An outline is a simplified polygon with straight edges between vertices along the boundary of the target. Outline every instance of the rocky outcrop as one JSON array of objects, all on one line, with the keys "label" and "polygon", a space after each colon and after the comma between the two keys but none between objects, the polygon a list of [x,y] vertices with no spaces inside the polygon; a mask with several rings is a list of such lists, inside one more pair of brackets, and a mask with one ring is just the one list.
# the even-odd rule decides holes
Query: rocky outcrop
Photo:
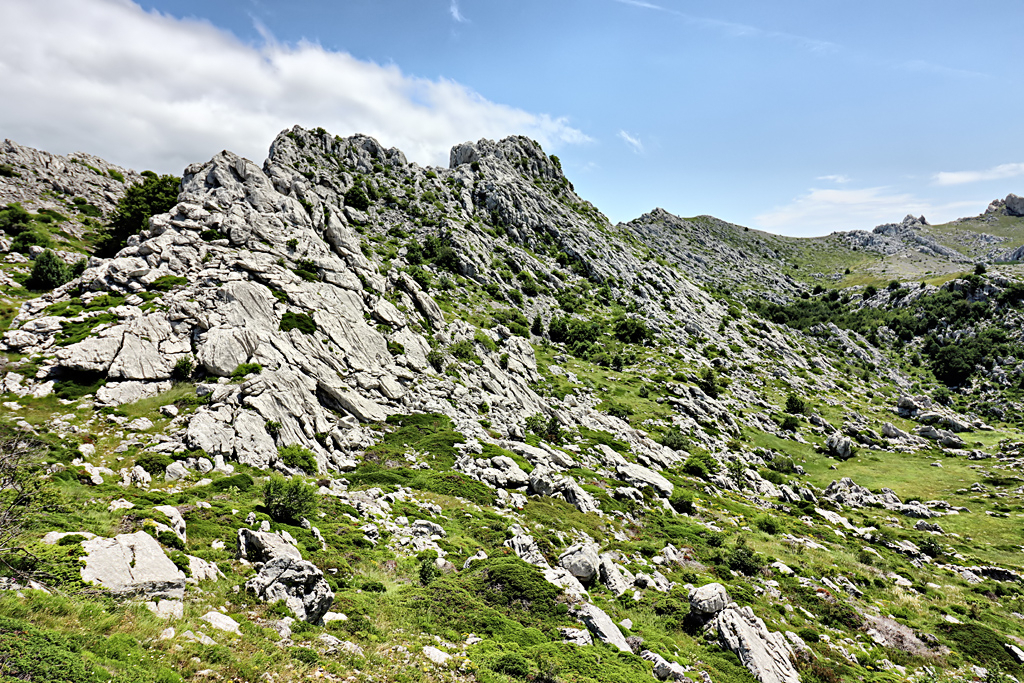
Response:
[{"label": "rocky outcrop", "polygon": [[584,603],[574,609],[575,614],[591,632],[595,638],[602,642],[613,646],[624,652],[633,652],[619,628],[605,612],[591,603]]},{"label": "rocky outcrop", "polygon": [[691,617],[704,624],[705,628],[716,634],[720,645],[736,654],[742,663],[760,683],[799,683],[800,678],[793,663],[794,651],[783,633],[769,631],[762,620],[748,607],[741,608],[730,602],[725,588],[720,584],[709,584],[690,592]]},{"label": "rocky outcrop", "polygon": [[[167,556],[158,542],[147,533],[141,531],[131,534],[124,534],[109,538],[93,537],[81,542],[85,553],[81,576],[86,583],[94,583],[119,596],[143,596],[149,598],[181,599],[184,595],[186,577]],[[51,542],[59,540],[59,533]]]},{"label": "rocky outcrop", "polygon": [[1004,199],[1004,206],[1008,215],[1017,217],[1024,216],[1024,198],[1011,193]]},{"label": "rocky outcrop", "polygon": [[334,595],[319,568],[307,561],[284,555],[278,555],[269,560],[255,577],[245,583],[246,590],[253,593],[262,601],[272,603],[282,599],[290,611],[299,619],[316,624],[321,623],[323,616],[329,611],[334,599]]}]

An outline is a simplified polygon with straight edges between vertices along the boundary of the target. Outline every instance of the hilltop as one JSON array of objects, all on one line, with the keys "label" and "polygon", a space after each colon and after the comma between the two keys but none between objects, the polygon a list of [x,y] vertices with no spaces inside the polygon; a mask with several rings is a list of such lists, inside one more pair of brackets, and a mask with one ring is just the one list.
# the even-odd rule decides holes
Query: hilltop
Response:
[{"label": "hilltop", "polygon": [[[276,137],[262,166],[227,151],[185,168],[179,181],[121,169],[92,156],[58,157],[7,142],[0,152],[2,295],[0,469],[17,504],[0,521],[7,568],[0,608],[0,660],[21,680],[117,681],[240,680],[716,681],[957,680],[1024,674],[1021,590],[1022,299],[1017,269],[1024,233],[1013,195],[979,216],[936,227],[921,219],[814,239],[782,238],[708,217],[680,218],[659,209],[617,226],[575,192],[558,159],[524,136],[457,145],[446,168],[421,167],[371,138],[294,128]],[[129,205],[151,207],[137,235],[124,231]]]}]

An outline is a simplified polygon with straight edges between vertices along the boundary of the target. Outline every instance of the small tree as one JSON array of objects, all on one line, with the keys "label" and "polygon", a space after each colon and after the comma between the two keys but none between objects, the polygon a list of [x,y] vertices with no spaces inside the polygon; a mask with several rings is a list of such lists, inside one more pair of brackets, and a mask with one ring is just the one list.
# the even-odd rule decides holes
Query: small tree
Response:
[{"label": "small tree", "polygon": [[34,510],[38,508],[43,480],[37,475],[43,444],[33,438],[18,434],[3,433],[0,437],[0,557],[4,557],[19,549],[18,544],[28,515]]},{"label": "small tree", "polygon": [[792,415],[804,414],[806,410],[806,404],[804,400],[794,393],[788,393],[785,406],[785,412],[786,412]]},{"label": "small tree", "polygon": [[718,398],[720,390],[717,374],[713,368],[707,367],[701,373],[697,382],[700,389],[711,398]]},{"label": "small tree", "polygon": [[168,212],[176,205],[182,179],[169,175],[159,176],[151,171],[146,171],[141,174],[145,177],[144,183],[129,186],[116,207],[104,238],[97,247],[96,253],[100,256],[112,256],[121,249],[125,247],[130,236],[137,234],[147,227],[148,219],[155,215]]},{"label": "small tree", "polygon": [[41,290],[51,290],[68,282],[71,278],[70,268],[52,251],[47,249],[35,259],[28,284],[30,289]]},{"label": "small tree", "polygon": [[287,480],[275,473],[262,488],[261,492],[267,512],[274,521],[289,523],[298,523],[304,518],[310,517],[316,512],[318,505],[316,494],[313,489],[297,476]]}]

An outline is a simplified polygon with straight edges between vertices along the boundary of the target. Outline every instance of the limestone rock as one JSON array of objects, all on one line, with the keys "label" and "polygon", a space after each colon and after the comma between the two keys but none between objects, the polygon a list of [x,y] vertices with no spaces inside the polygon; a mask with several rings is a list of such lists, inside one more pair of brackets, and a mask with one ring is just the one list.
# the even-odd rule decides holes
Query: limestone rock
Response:
[{"label": "limestone rock", "polygon": [[640,488],[647,486],[654,488],[662,498],[670,498],[674,490],[674,485],[664,477],[651,469],[635,463],[626,463],[618,466],[617,471],[622,479]]},{"label": "limestone rock", "polygon": [[85,565],[81,571],[83,581],[96,583],[117,595],[130,596],[138,595],[176,599],[180,599],[184,596],[185,576],[166,555],[158,542],[147,533],[141,531],[131,534],[124,534],[109,538],[94,538],[84,541],[82,545],[86,552]]},{"label": "limestone rock", "polygon": [[239,628],[239,624],[229,616],[220,612],[214,611],[210,611],[203,615],[200,619],[210,624],[212,627],[222,631],[233,633],[237,635],[241,635]]},{"label": "limestone rock", "polygon": [[691,612],[697,616],[703,619],[713,616],[725,608],[730,602],[728,594],[724,586],[718,582],[692,589],[689,594]]},{"label": "limestone rock", "polygon": [[319,569],[311,563],[288,555],[278,555],[271,558],[255,577],[246,582],[245,588],[263,601],[272,603],[282,599],[290,611],[299,619],[316,624],[321,622],[323,615],[327,613],[333,603],[334,595]]},{"label": "limestone rock", "polygon": [[568,571],[581,582],[585,584],[592,583],[596,578],[601,561],[598,555],[596,544],[587,543],[572,546],[563,552],[559,558],[559,565]]},{"label": "limestone rock", "polygon": [[301,553],[296,546],[295,539],[285,532],[254,531],[247,528],[240,528],[238,532],[238,556],[251,562],[268,562],[276,557],[287,557],[297,560],[302,560]]},{"label": "limestone rock", "polygon": [[749,607],[741,608],[726,608],[716,615],[711,625],[718,635],[720,645],[736,654],[742,663],[760,683],[800,683],[800,677],[792,662],[793,651],[785,636],[778,632],[769,632],[763,621],[757,617]]},{"label": "limestone rock", "polygon": [[628,653],[632,651],[618,627],[610,617],[601,609],[590,603],[585,603],[575,608],[575,614],[598,640],[616,647],[620,650]]}]

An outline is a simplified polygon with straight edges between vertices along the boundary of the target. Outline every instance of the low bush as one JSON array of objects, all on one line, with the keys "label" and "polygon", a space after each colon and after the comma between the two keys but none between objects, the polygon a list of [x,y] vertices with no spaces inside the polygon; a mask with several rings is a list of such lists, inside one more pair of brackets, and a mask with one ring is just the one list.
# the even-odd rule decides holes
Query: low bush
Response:
[{"label": "low bush", "polygon": [[299,469],[308,474],[316,474],[318,470],[316,458],[312,452],[301,446],[293,444],[291,445],[278,447],[278,453],[279,457],[285,466],[294,469]]},{"label": "low bush", "polygon": [[188,284],[187,278],[180,276],[165,275],[157,278],[148,287],[149,290],[159,292],[166,292],[170,291],[176,287],[183,286]]},{"label": "low bush", "polygon": [[240,380],[251,374],[261,374],[263,367],[257,363],[244,363],[239,365],[238,365],[231,375],[231,379],[236,380]]},{"label": "low bush", "polygon": [[190,356],[184,356],[176,361],[175,365],[172,372],[172,376],[175,380],[186,381],[191,378],[195,370],[195,364],[194,359]]},{"label": "low bush", "polygon": [[140,455],[135,459],[135,464],[143,469],[152,476],[156,477],[162,475],[168,466],[174,462],[170,456],[165,454],[148,452]]},{"label": "low bush", "polygon": [[297,476],[287,480],[275,473],[262,487],[260,493],[264,501],[264,506],[269,516],[276,521],[297,524],[304,518],[309,518],[314,515],[318,507],[318,502],[315,490]]},{"label": "low bush", "polygon": [[289,311],[284,313],[279,328],[281,331],[288,332],[294,329],[298,330],[304,334],[313,334],[318,329],[315,321],[307,314],[297,314]]},{"label": "low bush", "polygon": [[720,470],[720,464],[708,451],[701,449],[694,449],[684,463],[682,467],[683,472],[689,475],[706,479]]},{"label": "low bush", "polygon": [[49,291],[66,283],[72,279],[72,275],[68,266],[52,251],[47,249],[34,260],[30,276],[26,284],[29,289],[43,291]]}]

